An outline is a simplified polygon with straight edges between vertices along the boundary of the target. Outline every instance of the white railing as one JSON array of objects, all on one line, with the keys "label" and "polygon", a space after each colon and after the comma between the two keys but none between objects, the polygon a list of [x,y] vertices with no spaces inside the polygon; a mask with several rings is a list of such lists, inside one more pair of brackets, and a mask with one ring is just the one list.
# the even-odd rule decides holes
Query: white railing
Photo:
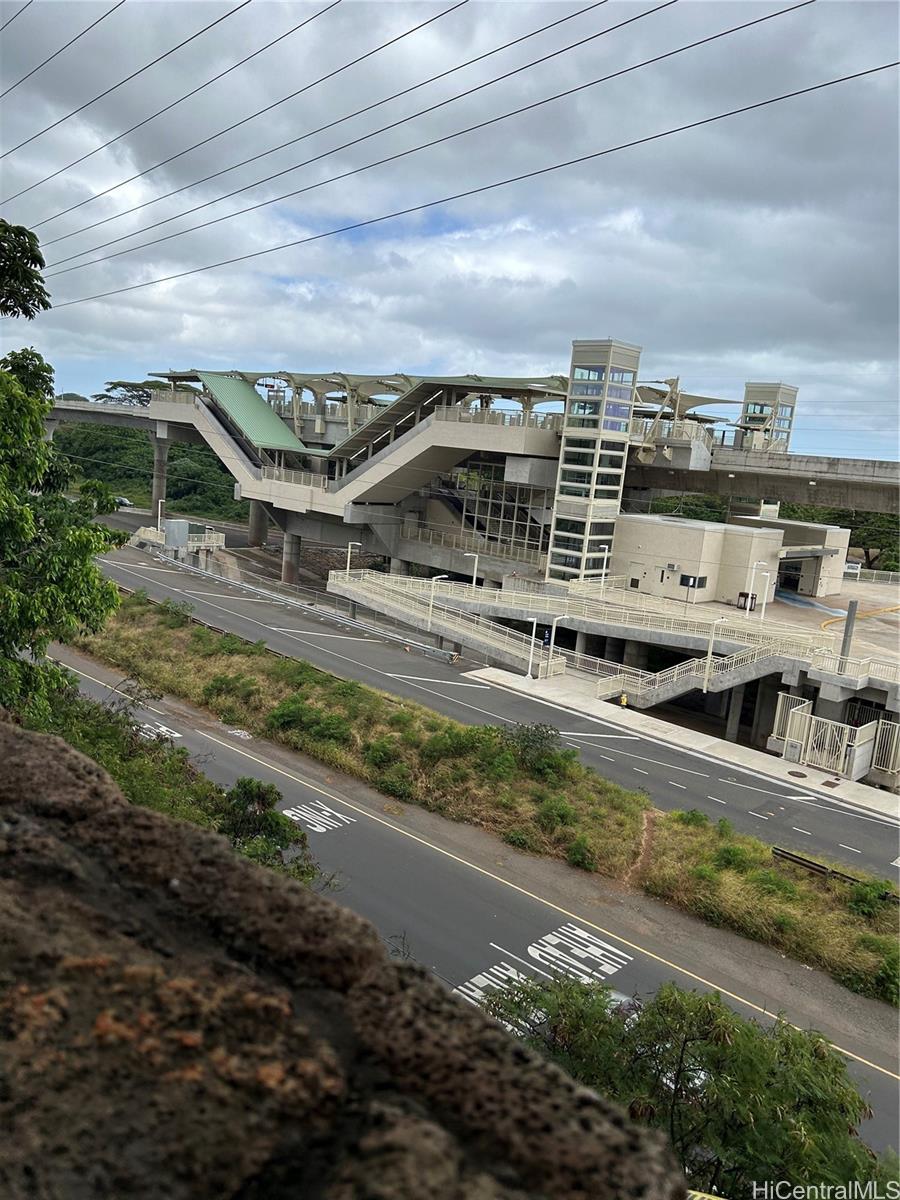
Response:
[{"label": "white railing", "polygon": [[900,723],[883,719],[879,719],[872,762],[872,768],[889,773],[896,774],[900,773]]},{"label": "white railing", "polygon": [[189,534],[187,540],[188,548],[200,549],[201,548],[224,547],[225,543],[225,534],[220,532],[210,530],[209,532],[202,534]]},{"label": "white railing", "polygon": [[267,466],[262,468],[262,478],[298,486],[305,486],[327,491],[329,481],[327,475],[304,471]]},{"label": "white railing", "polygon": [[[790,626],[735,619],[720,624],[713,618],[686,617],[634,609],[596,597],[544,595],[475,587],[471,584],[442,581],[437,585],[438,594],[452,601],[490,606],[514,606],[530,617],[544,613],[551,618],[581,617],[606,624],[701,636],[707,639],[713,633],[716,641],[733,642],[766,647],[771,654],[775,645],[786,657],[797,658],[805,650],[809,655],[826,640],[832,641],[834,636],[819,632],[812,637],[801,634]],[[430,588],[430,580],[392,575],[390,587],[408,592]]]},{"label": "white railing", "polygon": [[454,406],[437,406],[434,410],[434,419],[445,422],[486,424],[512,428],[529,428],[555,430],[562,427],[562,414],[550,413],[536,413],[510,412],[493,409],[466,409]]},{"label": "white railing", "polygon": [[360,571],[331,571],[328,580],[328,590],[349,596],[362,598],[378,610],[393,614],[417,628],[437,632],[445,636],[458,637],[470,645],[474,643],[487,652],[500,650],[530,664],[536,677],[543,678],[564,673],[566,664],[562,655],[555,653],[551,655],[548,649],[531,637],[493,622],[479,614],[463,613],[432,600],[431,595],[405,594],[389,587],[392,577],[378,572]]},{"label": "white railing", "polygon": [[845,577],[856,579],[865,582],[892,584],[900,583],[900,572],[875,570],[863,568],[858,564],[845,563],[844,570]]},{"label": "white railing", "polygon": [[788,693],[778,693],[776,711],[772,734],[771,736],[783,741],[786,735],[790,715],[796,709],[806,705],[811,706],[811,702],[800,696],[795,696]]},{"label": "white railing", "polygon": [[712,435],[704,425],[698,422],[684,419],[667,419],[658,421],[653,418],[634,418],[631,422],[629,440],[645,441],[652,433],[654,442],[686,442],[698,441],[711,450],[714,444]]},{"label": "white railing", "polygon": [[868,678],[891,683],[900,683],[900,662],[890,662],[878,659],[857,659],[845,658],[831,652],[819,651],[812,657],[812,666],[818,670],[851,678],[856,682]]},{"label": "white railing", "polygon": [[546,555],[538,550],[512,544],[488,541],[475,535],[469,535],[445,531],[426,526],[404,530],[400,537],[432,545],[506,559],[527,563],[543,567],[546,562]]}]

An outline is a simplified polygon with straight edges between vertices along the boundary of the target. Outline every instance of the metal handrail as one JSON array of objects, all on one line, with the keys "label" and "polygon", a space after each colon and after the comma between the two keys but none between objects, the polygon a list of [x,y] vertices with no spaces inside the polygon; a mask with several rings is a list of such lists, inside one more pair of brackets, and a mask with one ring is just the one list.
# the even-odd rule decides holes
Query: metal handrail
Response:
[{"label": "metal handrail", "polygon": [[555,430],[562,427],[563,414],[553,413],[528,413],[489,409],[466,409],[455,406],[436,406],[433,413],[435,420],[445,422],[486,424],[514,428],[533,428]]},{"label": "metal handrail", "polygon": [[262,470],[262,478],[299,486],[306,486],[321,490],[327,490],[329,481],[326,475],[310,472],[276,467],[264,466]]}]

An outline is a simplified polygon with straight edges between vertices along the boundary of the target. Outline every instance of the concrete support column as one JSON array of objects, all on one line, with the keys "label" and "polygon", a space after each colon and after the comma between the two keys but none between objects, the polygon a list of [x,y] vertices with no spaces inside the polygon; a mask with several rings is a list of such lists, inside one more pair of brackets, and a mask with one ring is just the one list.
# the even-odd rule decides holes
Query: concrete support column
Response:
[{"label": "concrete support column", "polygon": [[846,701],[840,700],[826,699],[819,695],[814,702],[814,715],[836,722],[843,723],[845,715]]},{"label": "concrete support column", "polygon": [[740,684],[731,690],[726,725],[726,740],[733,742],[737,740],[745,689],[745,684]]},{"label": "concrete support column", "polygon": [[267,540],[268,524],[268,516],[262,502],[257,500],[250,500],[248,527],[248,546],[264,546]]},{"label": "concrete support column", "polygon": [[587,634],[582,631],[577,631],[576,634],[575,653],[580,654],[586,654]]},{"label": "concrete support column", "polygon": [[[153,436],[152,440],[154,456],[153,467],[151,505],[153,525],[157,523],[161,510],[163,518],[165,517],[165,508],[167,477],[167,465],[168,455],[171,443],[168,439]],[[162,509],[159,508],[162,501]]]},{"label": "concrete support column", "polygon": [[645,643],[632,640],[625,640],[622,663],[625,665],[643,670],[647,668],[649,650],[648,645]]},{"label": "concrete support column", "polygon": [[44,441],[51,442],[53,441],[54,434],[60,423],[59,421],[53,420],[45,420],[44,427]]},{"label": "concrete support column", "polygon": [[288,584],[296,584],[298,579],[298,572],[301,549],[301,539],[299,535],[284,532],[281,581]]},{"label": "concrete support column", "polygon": [[751,745],[764,747],[773,728],[779,690],[777,680],[770,677],[764,677],[759,680],[751,734]]},{"label": "concrete support column", "polygon": [[409,574],[409,563],[399,558],[390,557],[389,574],[396,575],[405,576]]},{"label": "concrete support column", "polygon": [[625,648],[626,644],[625,639],[611,637],[607,637],[605,649],[606,660],[618,663],[624,663]]}]

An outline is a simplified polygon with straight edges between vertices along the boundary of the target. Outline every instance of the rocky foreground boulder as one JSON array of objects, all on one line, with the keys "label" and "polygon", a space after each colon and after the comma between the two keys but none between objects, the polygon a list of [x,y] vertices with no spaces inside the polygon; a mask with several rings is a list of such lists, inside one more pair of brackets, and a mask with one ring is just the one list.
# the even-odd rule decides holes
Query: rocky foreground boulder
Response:
[{"label": "rocky foreground boulder", "polygon": [[61,742],[0,722],[0,1193],[9,1200],[157,1200],[322,1198],[326,1200],[525,1200],[529,1197],[672,1200],[685,1194],[682,1180],[661,1140],[536,1056],[422,970],[390,959],[372,927],[342,906],[237,857],[223,839],[128,804],[102,769]]}]

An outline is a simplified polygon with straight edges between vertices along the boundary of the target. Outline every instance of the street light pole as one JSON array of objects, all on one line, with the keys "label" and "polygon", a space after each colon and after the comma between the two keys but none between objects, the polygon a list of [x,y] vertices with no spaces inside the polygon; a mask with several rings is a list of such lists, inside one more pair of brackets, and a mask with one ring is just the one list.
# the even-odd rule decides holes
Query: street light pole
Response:
[{"label": "street light pole", "polygon": [[549,644],[549,654],[551,658],[554,652],[555,644],[556,630],[558,622],[561,620],[561,616],[557,616],[553,618],[551,625],[551,634]]},{"label": "street light pole", "polygon": [[707,693],[711,670],[713,651],[713,647],[715,632],[715,626],[727,620],[727,617],[721,617],[713,621],[710,630],[704,673],[702,692]]},{"label": "street light pole", "polygon": [[473,565],[472,584],[473,587],[477,586],[477,572],[479,556],[478,552],[467,552],[462,556],[467,557],[473,557],[474,561]]},{"label": "street light pole", "polygon": [[753,590],[756,572],[758,568],[767,566],[766,562],[762,561],[756,561],[753,565],[750,576],[750,580],[747,603],[745,611],[745,618],[749,619],[751,607],[751,598],[753,595]]},{"label": "street light pole", "polygon": [[431,582],[428,615],[428,623],[427,628],[430,633],[432,626],[432,618],[435,593],[435,585],[440,580],[450,578],[445,574],[432,577]]},{"label": "street light pole", "polygon": [[349,577],[350,571],[352,550],[354,547],[362,549],[362,544],[357,542],[349,542],[347,548],[346,565],[346,569],[345,573],[347,577]]},{"label": "street light pole", "polygon": [[532,621],[532,634],[529,653],[527,676],[528,680],[533,679],[532,671],[534,655],[534,649],[536,641],[536,632],[538,620],[535,617]]},{"label": "street light pole", "polygon": [[771,572],[765,571],[760,573],[765,580],[760,620],[763,621],[765,620],[766,607],[771,576]]}]

